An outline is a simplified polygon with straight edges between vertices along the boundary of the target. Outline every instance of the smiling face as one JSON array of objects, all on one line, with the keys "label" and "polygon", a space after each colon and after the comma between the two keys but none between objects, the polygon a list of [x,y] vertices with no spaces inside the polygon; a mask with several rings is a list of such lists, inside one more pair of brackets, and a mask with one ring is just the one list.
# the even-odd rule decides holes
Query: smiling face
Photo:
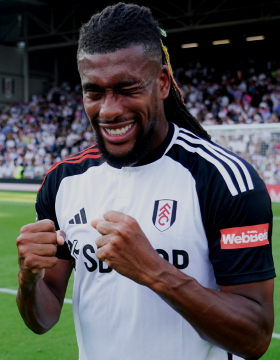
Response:
[{"label": "smiling face", "polygon": [[146,53],[142,46],[138,45],[111,53],[103,54],[80,54],[78,63],[83,89],[85,111],[95,131],[99,147],[106,159],[112,163],[117,162],[121,165],[131,165],[141,159],[148,153],[156,149],[166,136],[168,129],[168,124],[164,114],[163,100],[168,96],[170,84],[170,77],[166,66],[162,66],[159,60],[153,58]]}]

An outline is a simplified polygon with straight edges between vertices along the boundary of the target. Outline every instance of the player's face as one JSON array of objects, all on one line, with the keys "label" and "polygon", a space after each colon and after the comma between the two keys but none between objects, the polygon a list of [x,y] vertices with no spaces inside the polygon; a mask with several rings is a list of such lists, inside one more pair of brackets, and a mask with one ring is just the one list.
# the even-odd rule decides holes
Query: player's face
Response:
[{"label": "player's face", "polygon": [[83,88],[85,110],[95,131],[99,147],[109,162],[118,162],[122,165],[131,165],[153,150],[163,141],[168,129],[168,124],[164,114],[163,100],[168,96],[170,80],[166,67],[160,65],[158,60],[149,58],[144,52],[142,46],[135,46],[106,54],[83,55],[78,64]]}]

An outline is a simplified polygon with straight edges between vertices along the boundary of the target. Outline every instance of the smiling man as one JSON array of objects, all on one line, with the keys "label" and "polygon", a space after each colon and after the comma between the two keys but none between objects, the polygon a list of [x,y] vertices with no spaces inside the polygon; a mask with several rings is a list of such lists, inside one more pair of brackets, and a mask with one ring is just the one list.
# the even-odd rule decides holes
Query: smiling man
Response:
[{"label": "smiling man", "polygon": [[[81,50],[78,54],[79,71],[81,76],[84,93],[84,103],[87,114],[95,131],[99,149],[110,164],[115,164],[121,166],[130,166],[137,163],[146,156],[148,152],[153,152],[162,142],[166,136],[168,128],[168,123],[165,117],[163,104],[162,100],[168,96],[170,82],[167,66],[161,67],[161,58],[153,54],[146,53],[142,45],[133,45],[125,49],[115,49],[114,54],[91,54]],[[160,81],[162,87],[157,87]]]},{"label": "smiling man", "polygon": [[187,111],[172,75],[168,55],[161,41],[161,31],[147,8],[120,3],[95,14],[81,29],[78,52],[78,65],[83,88],[85,109],[96,135],[97,144],[55,165],[48,173],[38,194],[36,206],[39,221],[23,227],[17,241],[19,256],[19,288],[17,301],[20,312],[27,326],[39,335],[46,332],[58,321],[70,273],[74,269],[73,311],[79,348],[79,360],[205,360],[258,359],[268,348],[273,330],[273,279],[275,275],[271,251],[272,216],[270,200],[264,184],[250,165],[240,158],[211,142],[207,133]]}]

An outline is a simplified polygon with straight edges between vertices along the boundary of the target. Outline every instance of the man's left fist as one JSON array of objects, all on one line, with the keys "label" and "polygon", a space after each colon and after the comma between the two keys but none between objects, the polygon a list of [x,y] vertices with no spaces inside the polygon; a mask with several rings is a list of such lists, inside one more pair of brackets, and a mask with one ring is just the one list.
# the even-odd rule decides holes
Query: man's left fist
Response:
[{"label": "man's left fist", "polygon": [[105,262],[122,275],[131,279],[140,284],[148,286],[153,282],[156,277],[163,260],[153,248],[137,222],[134,218],[117,211],[109,211],[104,214],[104,220],[98,219],[91,221],[91,225],[102,235],[96,239],[96,244],[98,248],[96,252],[97,258]]}]

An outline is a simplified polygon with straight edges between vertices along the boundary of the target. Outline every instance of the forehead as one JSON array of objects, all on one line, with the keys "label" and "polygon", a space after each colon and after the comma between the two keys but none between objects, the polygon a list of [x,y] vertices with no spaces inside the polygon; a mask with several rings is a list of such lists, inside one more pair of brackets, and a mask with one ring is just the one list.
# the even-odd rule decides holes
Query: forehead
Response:
[{"label": "forehead", "polygon": [[146,77],[151,75],[154,70],[158,69],[159,63],[156,59],[148,56],[141,45],[137,45],[126,49],[122,49],[111,53],[103,54],[95,54],[91,55],[85,53],[79,54],[78,63],[78,67],[82,81],[83,82],[97,82],[101,81],[105,83],[112,81],[123,81],[126,79],[133,79],[136,81],[140,81]]}]

